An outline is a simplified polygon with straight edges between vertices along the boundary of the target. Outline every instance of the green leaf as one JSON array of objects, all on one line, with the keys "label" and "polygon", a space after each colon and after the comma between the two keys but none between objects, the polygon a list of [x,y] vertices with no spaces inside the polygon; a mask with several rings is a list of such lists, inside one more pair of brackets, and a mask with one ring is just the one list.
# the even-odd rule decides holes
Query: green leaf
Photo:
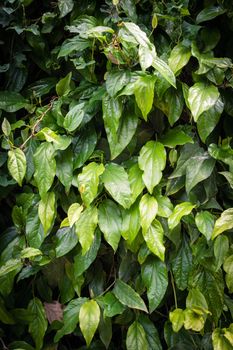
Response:
[{"label": "green leaf", "polygon": [[205,7],[197,16],[196,21],[197,24],[214,19],[216,17],[225,13],[226,11],[226,9],[225,9],[220,6],[207,6],[209,7]]},{"label": "green leaf", "polygon": [[22,183],[26,173],[26,158],[24,153],[20,148],[16,148],[9,151],[8,152],[8,161],[7,166],[8,164],[8,169],[11,175],[17,182],[21,187],[22,185]]},{"label": "green leaf", "polygon": [[218,236],[214,242],[214,254],[216,261],[216,271],[220,268],[224,261],[228,252],[229,248],[229,241],[227,237],[223,235],[219,236]]},{"label": "green leaf", "polygon": [[165,147],[174,148],[178,145],[183,145],[187,143],[193,143],[193,139],[188,135],[179,127],[174,127],[176,128],[170,129],[161,139],[161,141]]},{"label": "green leaf", "polygon": [[110,194],[113,198],[116,201],[125,208],[129,208],[131,204],[131,191],[129,182],[128,175],[122,166],[119,165],[114,163],[110,163],[106,165],[104,173],[103,172],[102,178],[104,185],[106,189]]},{"label": "green leaf", "polygon": [[74,154],[73,158],[74,158],[73,168],[74,170],[80,168],[86,161],[90,157],[94,150],[97,142],[97,137],[96,132],[93,126],[94,125],[89,125],[82,129],[79,135],[73,139],[74,148],[73,150]]},{"label": "green leaf", "polygon": [[82,305],[79,312],[79,316],[80,328],[83,335],[86,341],[87,345],[88,346],[89,346],[96,331],[100,320],[100,309],[96,301],[92,300],[88,300],[83,304]]},{"label": "green leaf", "polygon": [[168,60],[169,66],[173,72],[175,74],[181,70],[188,62],[191,56],[191,52],[190,48],[185,46],[181,43],[180,43],[174,47],[171,52]]},{"label": "green leaf", "polygon": [[66,115],[64,119],[63,125],[65,129],[69,132],[73,132],[74,131],[78,128],[82,121],[84,116],[84,103],[80,103],[71,108],[67,114]]},{"label": "green leaf", "polygon": [[146,261],[142,266],[141,275],[142,273],[142,279],[145,286],[147,290],[147,296],[149,303],[149,309],[151,313],[158,307],[164,296],[166,292],[168,284],[168,276],[167,269],[165,263],[153,257],[149,257]]},{"label": "green leaf", "polygon": [[109,317],[111,318],[118,314],[123,314],[121,313],[125,310],[125,306],[120,303],[119,301],[112,292],[108,292],[101,298],[101,302],[105,303],[104,304],[104,317]]},{"label": "green leaf", "polygon": [[143,327],[138,321],[134,321],[130,326],[128,329],[126,339],[126,346],[127,350],[139,350],[143,349],[147,350],[149,349],[145,331]]},{"label": "green leaf", "polygon": [[202,212],[198,212],[195,217],[195,222],[198,229],[206,238],[208,240],[212,239],[211,238],[211,235],[213,231],[214,225],[214,216],[208,211],[200,211]]},{"label": "green leaf", "polygon": [[104,172],[105,169],[103,164],[98,164],[94,162],[90,162],[87,166],[83,167],[82,171],[83,172],[78,175],[78,181],[79,191],[81,195],[81,197],[86,207],[87,206],[88,207],[96,197],[98,192],[99,179],[100,175]]},{"label": "green leaf", "polygon": [[0,109],[10,113],[15,112],[23,108],[26,108],[29,103],[29,101],[25,99],[22,95],[17,92],[11,91],[0,91]]},{"label": "green leaf", "polygon": [[158,204],[156,199],[148,194],[145,194],[141,199],[139,203],[140,219],[143,232],[146,232],[149,228],[157,213],[158,209]]},{"label": "green leaf", "polygon": [[11,126],[9,122],[6,118],[4,118],[2,123],[1,126],[3,132],[6,137],[10,136],[11,130]]},{"label": "green leaf", "polygon": [[98,221],[98,212],[96,207],[89,207],[82,212],[78,220],[75,224],[76,230],[76,234],[78,235],[79,241],[82,247],[82,253],[84,256],[89,249],[90,249],[94,239],[94,235],[95,231]]},{"label": "green leaf", "polygon": [[[231,256],[228,256],[224,263],[223,267],[225,272],[226,272],[226,278],[225,276],[227,286],[230,293],[232,293],[233,291],[233,255],[229,255]],[[220,238],[219,236],[218,238]]]},{"label": "green leaf", "polygon": [[66,187],[66,191],[68,192],[71,186],[73,178],[73,154],[71,149],[70,147],[64,151],[58,153],[56,157],[56,175],[61,183],[62,183],[62,185]]},{"label": "green leaf", "polygon": [[121,115],[122,115],[122,103],[120,98],[113,98],[111,97],[106,93],[103,98],[102,101],[103,116],[104,124],[108,139],[110,144],[116,144],[117,142],[117,132],[119,127]]},{"label": "green leaf", "polygon": [[42,129],[37,133],[37,137],[40,139],[44,139],[48,142],[53,142],[54,148],[57,150],[63,150],[67,149],[71,142],[71,138],[69,136],[63,135],[59,135],[47,127],[46,127]]},{"label": "green leaf", "polygon": [[156,198],[158,205],[158,210],[157,215],[163,217],[167,218],[171,215],[173,210],[173,206],[169,198],[161,195],[158,195],[154,197]]},{"label": "green leaf", "polygon": [[168,225],[170,230],[174,229],[179,223],[183,216],[189,215],[195,207],[196,206],[191,204],[193,203],[187,202],[183,202],[180,204],[176,205],[176,206],[173,211],[173,212],[168,219]]},{"label": "green leaf", "polygon": [[5,304],[3,299],[1,297],[0,299],[0,321],[5,324],[11,325],[15,323],[15,321],[11,314],[7,310],[4,304]]},{"label": "green leaf", "polygon": [[116,251],[117,250],[121,235],[121,229],[122,221],[121,212],[118,206],[112,201],[108,199],[105,199],[100,205],[98,209],[98,223],[101,231],[103,232],[105,240],[110,244],[114,251]]},{"label": "green leaf", "polygon": [[192,189],[200,182],[210,177],[210,176],[213,171],[215,164],[215,160],[209,156],[207,152],[201,155],[195,156],[188,162],[186,170],[186,178],[185,185],[187,193],[189,194]]},{"label": "green leaf", "polygon": [[131,244],[135,239],[140,229],[140,216],[139,209],[137,201],[136,203],[132,205],[129,209],[122,210],[122,222],[121,233],[122,237],[126,240]]},{"label": "green leaf", "polygon": [[189,276],[193,265],[191,247],[190,249],[189,243],[185,237],[182,241],[182,244],[179,249],[176,255],[172,261],[172,269],[177,287],[181,290],[185,290],[186,289],[188,285]]},{"label": "green leaf", "polygon": [[55,249],[56,253],[56,257],[58,258],[65,255],[66,254],[74,248],[78,242],[78,238],[74,229],[75,228],[65,227],[63,228],[61,228],[57,231],[56,236],[57,240],[56,241],[56,247]]},{"label": "green leaf", "polygon": [[147,75],[148,76],[142,76],[138,78],[134,84],[134,91],[135,97],[137,104],[141,111],[144,119],[147,120],[147,116],[148,114],[151,110],[153,104],[154,94],[154,90],[155,78],[156,77]]},{"label": "green leaf", "polygon": [[191,329],[194,331],[199,332],[203,329],[205,321],[204,317],[203,316],[196,313],[193,310],[189,309],[185,309],[184,312],[184,326],[187,330]]},{"label": "green leaf", "polygon": [[220,217],[216,220],[212,234],[212,239],[215,239],[218,235],[227,230],[229,230],[233,228],[233,207],[222,212]]},{"label": "green leaf", "polygon": [[176,87],[176,80],[173,72],[167,64],[167,63],[158,57],[154,57],[152,65],[164,78],[168,83],[174,87]]},{"label": "green leaf", "polygon": [[55,152],[54,148],[52,144],[47,142],[43,142],[37,149],[35,154],[34,155],[35,172],[34,175],[41,197],[49,190],[52,185],[55,176],[56,170],[56,162],[54,156],[54,152]]},{"label": "green leaf", "polygon": [[82,206],[78,203],[73,203],[68,209],[68,214],[67,212],[69,225],[71,228],[75,223],[79,219],[81,214],[83,210],[83,206]]},{"label": "green leaf", "polygon": [[26,247],[28,248],[24,248],[21,252],[21,256],[20,254],[21,259],[29,259],[37,256],[42,255],[42,252],[38,249],[31,247]]},{"label": "green leaf", "polygon": [[147,312],[147,308],[143,300],[139,295],[134,289],[124,282],[118,279],[115,284],[113,291],[114,294],[119,301],[124,305],[129,307]]},{"label": "green leaf", "polygon": [[163,241],[164,233],[163,228],[160,222],[156,219],[154,219],[154,220],[147,231],[143,231],[143,236],[146,243],[149,249],[153,254],[157,256],[163,261],[164,261],[165,253],[165,247]]},{"label": "green leaf", "polygon": [[79,251],[77,255],[74,258],[74,276],[78,278],[82,275],[83,272],[87,270],[92,263],[96,258],[100,246],[101,240],[101,235],[99,230],[96,230],[96,233],[94,237],[94,240],[89,250],[83,256],[82,251]]},{"label": "green leaf", "polygon": [[1,265],[0,270],[0,277],[1,277],[11,272],[22,268],[23,266],[23,264],[21,260],[19,259],[10,259],[6,261],[6,263]]},{"label": "green leaf", "polygon": [[148,350],[162,350],[162,346],[160,341],[158,332],[154,325],[154,323],[150,320],[148,316],[144,314],[140,314],[139,318],[138,319],[139,322],[143,327],[146,334],[146,338],[149,346]]},{"label": "green leaf", "polygon": [[155,54],[155,51],[150,48],[146,47],[142,45],[139,45],[139,50],[138,52],[140,65],[142,69],[142,71],[144,71],[152,65]]},{"label": "green leaf", "polygon": [[141,193],[143,190],[145,186],[142,179],[143,172],[140,169],[137,163],[130,167],[128,175],[132,196],[131,194],[132,202],[133,204],[137,198]]},{"label": "green leaf", "polygon": [[149,40],[145,32],[141,30],[139,26],[134,23],[130,22],[123,22],[123,23],[126,28],[134,38],[135,38],[138,43],[139,44],[145,47],[152,48],[153,46],[151,42]]},{"label": "green leaf", "polygon": [[119,70],[121,71],[110,71],[107,73],[106,80],[106,89],[108,93],[111,97],[113,97],[126,85],[130,82],[130,71],[125,70],[125,71]]},{"label": "green leaf", "polygon": [[65,335],[67,334],[71,334],[75,329],[79,320],[79,314],[81,306],[87,301],[87,298],[78,298],[70,301],[69,304],[65,307],[64,311],[63,320],[63,324],[62,328],[58,330],[55,336],[54,341],[57,342]]},{"label": "green leaf", "polygon": [[42,224],[44,230],[44,234],[47,235],[50,230],[54,220],[56,212],[56,203],[55,196],[54,192],[49,192],[45,194],[44,194],[40,202],[39,203],[38,212],[40,220]]},{"label": "green leaf", "polygon": [[72,11],[74,4],[73,0],[58,0],[58,6],[60,13],[60,18],[62,18]]},{"label": "green leaf", "polygon": [[111,318],[107,317],[105,317],[101,315],[100,320],[99,326],[98,328],[100,339],[105,346],[105,347],[107,350],[109,346],[112,339],[112,322]]},{"label": "green leaf", "polygon": [[215,128],[218,123],[220,119],[220,117],[223,111],[224,105],[221,99],[219,98],[216,102],[214,106],[213,106],[209,109],[201,114],[198,119],[197,121],[197,125],[198,133],[203,143],[204,141],[204,144],[207,138]]},{"label": "green leaf", "polygon": [[231,188],[233,189],[233,173],[225,171],[223,172],[219,172],[219,174],[223,175],[227,180]]},{"label": "green leaf", "polygon": [[[66,77],[62,78],[56,85],[56,91],[58,96],[67,96],[71,90],[71,82],[72,74],[71,72],[67,74]],[[69,1],[71,0],[67,0]]]},{"label": "green leaf", "polygon": [[169,313],[169,319],[172,324],[172,328],[174,332],[179,332],[182,327],[183,327],[184,323],[184,311],[182,309],[178,308],[173,311]]},{"label": "green leaf", "polygon": [[203,112],[207,111],[216,104],[217,101],[219,97],[219,92],[217,88],[213,85],[211,84],[208,85],[200,82],[194,84],[191,88],[189,88],[188,98],[189,106],[193,116],[195,122],[198,122],[197,121],[199,117]]},{"label": "green leaf", "polygon": [[217,328],[213,331],[212,335],[212,339],[213,345],[214,350],[230,350],[232,349],[232,345],[224,335],[223,330],[219,328]]},{"label": "green leaf", "polygon": [[162,171],[165,167],[166,161],[166,152],[164,147],[161,143],[154,141],[149,141],[141,148],[139,157],[138,162],[140,168],[143,172],[143,180],[150,194],[152,194],[154,188],[160,181],[162,177]]},{"label": "green leaf", "polygon": [[37,298],[33,298],[29,303],[28,307],[28,311],[32,313],[34,316],[32,320],[29,324],[29,328],[28,329],[34,341],[36,346],[36,350],[40,350],[42,348],[44,336],[47,328],[47,321],[45,311],[42,302]]}]

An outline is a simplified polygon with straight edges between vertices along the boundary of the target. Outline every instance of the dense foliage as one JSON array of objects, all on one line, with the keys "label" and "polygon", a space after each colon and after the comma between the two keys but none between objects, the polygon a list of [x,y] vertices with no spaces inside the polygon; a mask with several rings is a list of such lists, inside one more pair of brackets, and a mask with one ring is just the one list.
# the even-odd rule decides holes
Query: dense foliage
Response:
[{"label": "dense foliage", "polygon": [[2,0],[0,6],[0,75],[1,81],[0,102],[1,132],[0,173],[1,226],[0,243],[0,340],[3,350],[63,349],[116,349],[141,350],[182,349],[229,350],[233,348],[233,237],[233,144],[231,138],[233,130],[233,6],[231,0],[159,0],[83,0],[38,1],[34,0]]}]

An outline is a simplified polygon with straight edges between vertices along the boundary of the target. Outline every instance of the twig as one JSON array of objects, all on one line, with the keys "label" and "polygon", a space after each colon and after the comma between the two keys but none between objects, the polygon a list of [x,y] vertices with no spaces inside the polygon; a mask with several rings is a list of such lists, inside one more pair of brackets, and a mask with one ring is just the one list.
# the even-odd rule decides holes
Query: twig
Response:
[{"label": "twig", "polygon": [[9,350],[9,349],[5,344],[2,338],[0,338],[0,341],[2,345],[2,349],[5,350]]},{"label": "twig", "polygon": [[178,308],[177,299],[176,291],[174,281],[173,275],[171,271],[170,270],[171,278],[171,282],[174,296],[175,308],[177,309]]}]

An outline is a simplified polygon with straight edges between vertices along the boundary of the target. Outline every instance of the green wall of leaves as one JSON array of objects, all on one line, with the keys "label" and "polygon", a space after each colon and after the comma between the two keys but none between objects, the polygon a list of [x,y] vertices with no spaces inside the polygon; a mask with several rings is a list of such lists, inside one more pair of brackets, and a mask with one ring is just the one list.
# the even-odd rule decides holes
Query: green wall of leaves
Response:
[{"label": "green wall of leaves", "polygon": [[2,0],[0,6],[0,114],[1,122],[0,179],[1,223],[0,246],[0,343],[4,350],[108,349],[147,350],[228,350],[233,349],[233,141],[233,6],[231,0],[171,0],[167,1],[141,0],[59,0],[55,1],[21,0]]}]

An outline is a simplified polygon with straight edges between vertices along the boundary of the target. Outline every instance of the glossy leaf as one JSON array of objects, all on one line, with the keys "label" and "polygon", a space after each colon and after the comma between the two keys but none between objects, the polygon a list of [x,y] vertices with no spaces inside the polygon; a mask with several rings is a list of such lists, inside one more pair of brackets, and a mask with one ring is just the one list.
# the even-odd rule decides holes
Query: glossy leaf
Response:
[{"label": "glossy leaf", "polygon": [[143,236],[146,243],[149,249],[153,254],[157,256],[163,261],[164,261],[165,253],[165,248],[163,240],[164,234],[163,228],[160,222],[156,219],[154,219],[154,220],[147,231],[143,231]]},{"label": "glossy leaf", "polygon": [[89,207],[82,212],[79,218],[76,222],[75,224],[76,234],[78,235],[79,241],[82,247],[82,254],[84,255],[90,249],[94,239],[94,235],[95,231],[98,221],[98,212],[96,207]]},{"label": "glossy leaf", "polygon": [[174,73],[175,74],[185,66],[188,62],[191,56],[191,52],[190,49],[182,44],[177,44],[172,50],[170,56],[168,60],[169,66]]},{"label": "glossy leaf", "polygon": [[157,213],[158,209],[158,204],[155,198],[149,195],[150,194],[145,194],[141,199],[139,203],[139,207],[141,224],[144,233],[145,232],[146,232],[149,228]]},{"label": "glossy leaf", "polygon": [[170,312],[169,316],[169,320],[170,320],[172,324],[172,328],[174,332],[179,332],[179,330],[183,327],[184,323],[184,310],[178,308],[171,312]]},{"label": "glossy leaf", "polygon": [[212,234],[212,239],[216,238],[218,235],[227,230],[229,230],[233,228],[233,209],[231,208],[222,212],[221,216],[216,220]]},{"label": "glossy leaf", "polygon": [[167,63],[160,58],[159,57],[155,57],[153,61],[152,65],[165,79],[171,85],[175,87],[176,87],[176,80],[173,72],[167,64]]},{"label": "glossy leaf", "polygon": [[147,341],[145,332],[143,327],[139,322],[135,321],[134,322],[129,328],[127,332],[126,341],[126,346],[127,350],[135,350],[144,349],[148,350],[148,343]]},{"label": "glossy leaf", "polygon": [[47,321],[45,311],[40,299],[36,298],[35,298],[30,301],[30,302],[28,306],[28,311],[32,313],[34,316],[32,320],[29,324],[29,332],[31,335],[36,345],[36,349],[41,349],[43,345],[43,341],[44,337],[47,327]]},{"label": "glossy leaf", "polygon": [[88,346],[89,346],[96,331],[100,320],[100,310],[98,305],[96,301],[92,300],[88,300],[83,304],[82,305],[79,312],[79,316],[80,328],[83,335],[86,341],[87,345]]},{"label": "glossy leaf", "polygon": [[183,216],[189,215],[192,211],[195,206],[196,205],[192,205],[192,203],[188,202],[183,202],[180,204],[176,205],[176,206],[173,211],[173,212],[168,219],[168,225],[171,230],[175,228],[179,223]]},{"label": "glossy leaf", "polygon": [[206,211],[202,211],[197,213],[195,218],[195,222],[199,231],[205,236],[207,240],[210,240],[214,226],[214,217],[210,212]]},{"label": "glossy leaf", "polygon": [[56,209],[55,204],[56,204],[55,200],[55,196],[54,192],[49,192],[44,195],[39,203],[38,212],[40,220],[42,224],[44,230],[44,234],[47,235],[53,223],[55,217],[56,211]]},{"label": "glossy leaf", "polygon": [[19,148],[15,148],[17,149],[10,150],[8,153],[8,169],[11,175],[18,183],[21,186],[26,173],[26,158],[24,152]]},{"label": "glossy leaf", "polygon": [[143,76],[138,78],[134,85],[134,91],[135,97],[137,104],[141,111],[144,119],[147,120],[147,116],[151,109],[153,104],[155,78],[152,76]]}]

